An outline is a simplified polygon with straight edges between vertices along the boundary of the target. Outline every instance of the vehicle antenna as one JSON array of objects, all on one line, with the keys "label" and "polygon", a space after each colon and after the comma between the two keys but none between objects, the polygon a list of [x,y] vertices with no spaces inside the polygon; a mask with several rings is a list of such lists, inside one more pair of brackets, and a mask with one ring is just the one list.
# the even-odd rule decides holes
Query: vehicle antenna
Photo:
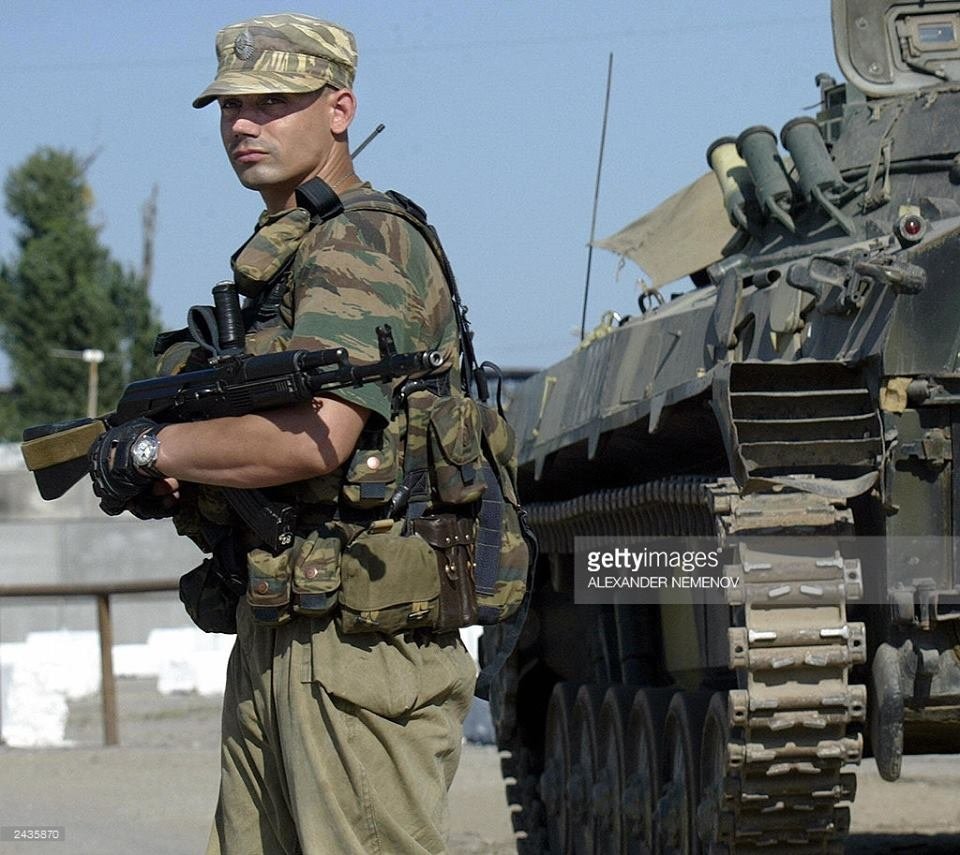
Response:
[{"label": "vehicle antenna", "polygon": [[385,129],[385,125],[381,123],[376,126],[376,127],[360,144],[351,154],[351,158],[356,158],[369,143]]},{"label": "vehicle antenna", "polygon": [[600,186],[601,175],[607,123],[612,78],[613,52],[609,56],[605,98],[600,146],[590,235],[588,246],[588,255],[580,334],[581,342],[584,338],[592,259]]}]

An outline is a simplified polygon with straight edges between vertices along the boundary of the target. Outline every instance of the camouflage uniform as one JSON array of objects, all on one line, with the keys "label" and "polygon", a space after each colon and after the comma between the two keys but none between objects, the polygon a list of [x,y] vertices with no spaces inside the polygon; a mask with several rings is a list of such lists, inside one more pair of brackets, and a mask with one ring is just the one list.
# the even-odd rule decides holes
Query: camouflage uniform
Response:
[{"label": "camouflage uniform", "polygon": [[[476,667],[455,633],[343,633],[334,617],[297,616],[277,627],[257,623],[243,600],[237,614],[238,632],[228,669],[222,724],[222,767],[220,795],[207,855],[370,853],[435,853],[445,851],[447,792],[459,760],[463,721],[472,698]],[[458,347],[455,320],[441,268],[417,230],[396,216],[368,211],[342,214],[309,230],[306,211],[297,209],[261,219],[258,232],[233,261],[238,284],[249,296],[282,265],[283,257],[296,250],[278,317],[247,335],[247,350],[256,354],[287,348],[346,347],[357,361],[377,359],[375,327],[389,322],[399,351],[439,347],[455,365]],[[256,21],[223,30],[217,40],[221,67],[217,80],[195,103],[200,107],[222,92],[217,83],[230,78],[230,64],[250,68],[262,61],[288,75],[292,67],[284,56],[248,57],[246,45],[277,37],[276,21],[262,33]],[[343,470],[271,491],[298,504],[301,519],[322,521],[342,490]],[[333,394],[371,410],[370,421],[384,423],[391,418],[391,389],[370,385]],[[319,22],[297,16],[275,16],[288,28],[306,28],[295,38],[313,38]],[[332,40],[340,51],[344,31],[337,28]]]}]

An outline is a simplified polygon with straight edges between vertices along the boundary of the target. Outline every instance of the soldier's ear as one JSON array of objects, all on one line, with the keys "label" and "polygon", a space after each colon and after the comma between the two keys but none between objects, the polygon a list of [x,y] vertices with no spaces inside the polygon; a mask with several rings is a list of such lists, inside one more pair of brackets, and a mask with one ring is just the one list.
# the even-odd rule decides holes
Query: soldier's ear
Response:
[{"label": "soldier's ear", "polygon": [[331,121],[331,130],[336,135],[345,133],[349,127],[356,113],[356,98],[351,89],[340,89],[333,92],[330,97]]}]

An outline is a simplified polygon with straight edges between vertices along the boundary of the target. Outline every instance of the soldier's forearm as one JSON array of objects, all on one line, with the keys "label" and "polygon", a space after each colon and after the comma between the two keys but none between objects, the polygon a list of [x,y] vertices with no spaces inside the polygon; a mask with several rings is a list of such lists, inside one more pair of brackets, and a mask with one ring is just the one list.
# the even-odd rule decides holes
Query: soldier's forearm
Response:
[{"label": "soldier's forearm", "polygon": [[160,446],[156,468],[169,478],[226,487],[261,488],[303,480],[333,471],[349,458],[365,422],[368,410],[333,398],[318,398],[311,403],[242,416],[168,425],[158,435]]}]

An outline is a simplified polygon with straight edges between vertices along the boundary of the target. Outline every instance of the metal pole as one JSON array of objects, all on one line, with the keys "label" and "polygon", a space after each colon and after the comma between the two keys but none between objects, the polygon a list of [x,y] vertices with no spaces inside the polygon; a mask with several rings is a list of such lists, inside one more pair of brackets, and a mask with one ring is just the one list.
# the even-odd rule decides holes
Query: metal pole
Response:
[{"label": "metal pole", "polygon": [[98,388],[99,384],[98,373],[98,367],[107,357],[104,351],[93,348],[88,348],[81,351],[68,350],[60,348],[52,348],[48,351],[53,357],[61,358],[80,359],[88,364],[87,417],[96,419],[98,406]]},{"label": "metal pole", "polygon": [[62,583],[40,584],[0,585],[0,599],[7,597],[40,597],[89,596],[96,597],[106,595],[155,593],[177,591],[179,586],[178,579],[159,579],[120,581],[111,583]]},{"label": "metal pole", "polygon": [[92,361],[88,363],[89,369],[88,382],[87,415],[90,418],[96,418],[98,405],[98,363]]},{"label": "metal pole", "polygon": [[89,370],[88,379],[87,414],[88,418],[96,418],[98,414],[98,388],[99,384],[98,375],[98,370],[99,364],[104,360],[105,356],[103,351],[96,349],[87,349],[82,352],[82,360],[88,363]]},{"label": "metal pole", "polygon": [[97,607],[101,662],[101,686],[104,741],[106,745],[115,745],[119,744],[116,690],[112,659],[112,625],[110,615],[109,593],[97,594]]}]

